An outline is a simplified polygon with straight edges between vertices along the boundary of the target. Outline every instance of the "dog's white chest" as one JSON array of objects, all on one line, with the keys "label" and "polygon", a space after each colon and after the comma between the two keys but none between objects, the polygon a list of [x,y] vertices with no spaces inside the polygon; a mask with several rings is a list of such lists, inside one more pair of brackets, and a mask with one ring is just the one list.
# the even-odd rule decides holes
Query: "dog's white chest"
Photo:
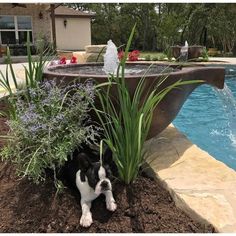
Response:
[{"label": "dog's white chest", "polygon": [[82,182],[80,176],[81,170],[79,170],[78,172],[77,170],[76,177],[76,185],[80,192],[81,196],[81,198],[88,200],[86,201],[91,201],[97,198],[98,196],[99,195],[95,194],[94,189],[93,189],[89,186],[87,177],[85,175],[85,182]]}]

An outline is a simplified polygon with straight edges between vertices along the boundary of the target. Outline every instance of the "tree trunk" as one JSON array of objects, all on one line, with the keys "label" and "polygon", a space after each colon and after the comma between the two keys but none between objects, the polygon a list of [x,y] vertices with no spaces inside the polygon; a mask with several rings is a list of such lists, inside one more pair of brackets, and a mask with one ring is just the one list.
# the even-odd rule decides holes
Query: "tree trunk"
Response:
[{"label": "tree trunk", "polygon": [[215,48],[216,47],[215,42],[215,40],[213,36],[211,38],[213,44],[213,48]]},{"label": "tree trunk", "polygon": [[206,48],[207,46],[207,29],[208,28],[204,27],[204,31],[203,44]]},{"label": "tree trunk", "polygon": [[152,42],[152,51],[155,51],[157,48],[157,35],[155,31],[154,32],[154,36]]},{"label": "tree trunk", "polygon": [[145,51],[146,49],[146,43],[147,33],[148,23],[148,19],[149,15],[148,17],[148,12],[143,12],[145,13],[144,22],[144,28],[143,37],[143,41],[142,50]]},{"label": "tree trunk", "polygon": [[184,44],[184,35],[187,25],[185,25],[183,31],[182,30],[180,40],[181,44]]}]

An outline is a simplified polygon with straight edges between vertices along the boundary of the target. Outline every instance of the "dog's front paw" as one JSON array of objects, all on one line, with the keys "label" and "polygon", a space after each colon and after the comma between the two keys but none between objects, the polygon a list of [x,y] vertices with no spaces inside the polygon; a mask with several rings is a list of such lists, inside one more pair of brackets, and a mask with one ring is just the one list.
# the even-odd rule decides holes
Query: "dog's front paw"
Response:
[{"label": "dog's front paw", "polygon": [[114,201],[110,201],[109,203],[108,201],[106,205],[108,210],[111,211],[115,211],[117,209],[117,205]]},{"label": "dog's front paw", "polygon": [[84,227],[88,227],[91,226],[92,222],[93,223],[92,219],[92,215],[90,214],[85,214],[87,215],[82,215],[80,221],[80,225]]}]

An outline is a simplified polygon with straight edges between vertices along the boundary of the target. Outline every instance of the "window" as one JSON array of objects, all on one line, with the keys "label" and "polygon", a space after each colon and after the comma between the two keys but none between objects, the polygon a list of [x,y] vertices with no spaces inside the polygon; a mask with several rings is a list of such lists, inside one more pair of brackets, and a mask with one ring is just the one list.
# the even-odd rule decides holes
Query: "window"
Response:
[{"label": "window", "polygon": [[[27,31],[20,31],[18,32],[19,36],[19,44],[23,44],[27,43]],[[30,38],[30,42],[32,42],[32,32],[29,32],[30,36],[29,34]]]},{"label": "window", "polygon": [[27,41],[27,32],[29,32],[30,40],[31,44],[33,42],[32,33],[32,21],[30,16],[0,16],[0,44],[25,44]]},{"label": "window", "polygon": [[3,29],[13,29],[15,28],[14,21],[14,17],[12,16],[0,16],[0,28]]},{"label": "window", "polygon": [[32,30],[31,17],[27,16],[17,16],[18,35],[19,44],[25,44],[27,41],[27,32],[29,32],[30,40],[31,43],[32,41]]},{"label": "window", "polygon": [[1,32],[1,36],[2,44],[16,44],[16,39],[15,32],[13,31],[3,31],[5,32]]},{"label": "window", "polygon": [[18,29],[25,29],[23,30],[27,29],[31,30],[32,29],[31,22],[31,17],[27,16],[19,16],[17,17]]}]

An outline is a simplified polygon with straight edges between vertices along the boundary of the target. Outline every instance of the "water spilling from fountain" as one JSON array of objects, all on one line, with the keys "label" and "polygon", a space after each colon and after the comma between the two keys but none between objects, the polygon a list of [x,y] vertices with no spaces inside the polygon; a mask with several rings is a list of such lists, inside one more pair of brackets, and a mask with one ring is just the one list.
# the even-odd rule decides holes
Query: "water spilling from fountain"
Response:
[{"label": "water spilling from fountain", "polygon": [[107,74],[112,74],[116,73],[116,72],[118,68],[119,62],[117,49],[116,45],[111,41],[113,40],[109,40],[107,43],[107,47],[106,52],[104,56],[104,62],[103,71]]},{"label": "water spilling from fountain", "polygon": [[[109,40],[107,43],[106,51],[104,57],[104,65],[102,69],[107,75],[112,74],[117,75],[118,73],[118,64],[119,66],[118,51],[116,45],[111,41],[113,40]],[[125,68],[125,72],[124,70],[125,75],[140,75],[145,73],[148,69],[147,67],[143,68],[133,66],[132,68]],[[163,71],[160,70],[158,71],[159,73],[164,72],[165,67],[159,69],[163,69]],[[121,69],[120,67],[119,76],[121,73]],[[169,70],[168,70],[169,72],[171,71]],[[156,70],[155,73],[157,72]]]},{"label": "water spilling from fountain", "polygon": [[226,82],[222,91],[205,85],[200,87],[192,93],[188,100],[184,105],[181,111],[173,122],[176,127],[182,132],[194,143],[214,157],[236,170],[236,71],[236,67],[231,65],[226,67]]},{"label": "water spilling from fountain", "polygon": [[189,42],[185,41],[185,44],[182,48],[181,46],[180,52],[180,56],[179,61],[186,62],[188,61],[188,43]]},{"label": "water spilling from fountain", "polygon": [[224,89],[220,90],[219,89],[215,89],[217,93],[217,94],[221,101],[226,115],[228,119],[229,135],[230,140],[231,140],[233,145],[236,147],[236,100],[232,92],[229,87],[225,83]]}]

